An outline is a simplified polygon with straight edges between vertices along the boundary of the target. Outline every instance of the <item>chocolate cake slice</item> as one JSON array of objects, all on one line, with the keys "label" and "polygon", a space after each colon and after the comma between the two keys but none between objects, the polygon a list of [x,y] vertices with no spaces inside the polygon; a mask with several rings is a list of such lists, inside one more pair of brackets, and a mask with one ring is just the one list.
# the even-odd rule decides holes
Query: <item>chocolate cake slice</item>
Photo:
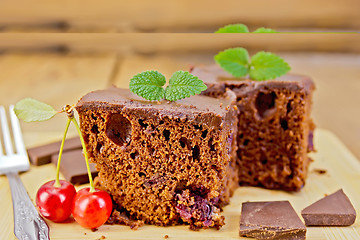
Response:
[{"label": "chocolate cake slice", "polygon": [[351,225],[355,222],[356,216],[356,212],[348,197],[345,194],[342,189],[340,189],[334,193],[327,196],[319,200],[302,210],[301,214],[304,219],[307,226],[347,226]]},{"label": "chocolate cake slice", "polygon": [[275,80],[259,81],[235,79],[215,64],[210,66],[201,66],[193,68],[191,73],[203,81],[209,88],[201,94],[220,98],[227,88],[235,92],[237,99],[237,105],[239,109],[237,143],[238,143],[237,162],[239,173],[239,180],[241,185],[259,186],[271,189],[279,189],[291,191],[298,191],[304,186],[310,160],[306,153],[314,150],[313,143],[313,135],[314,125],[310,117],[312,98],[312,93],[315,87],[311,79],[305,76],[295,75],[286,75]]},{"label": "chocolate cake slice", "polygon": [[130,219],[142,220],[148,223],[164,226],[187,223],[194,229],[212,227],[220,228],[224,223],[224,219],[220,214],[221,207],[228,203],[233,191],[238,185],[238,175],[236,165],[236,144],[234,140],[237,127],[237,108],[234,104],[236,99],[235,94],[231,91],[227,91],[222,98],[217,99],[199,95],[174,102],[164,101],[157,102],[146,101],[127,90],[113,87],[108,89],[91,92],[84,96],[76,106],[80,121],[81,129],[91,161],[95,163],[102,186],[111,194],[113,199],[122,212],[126,211]]}]

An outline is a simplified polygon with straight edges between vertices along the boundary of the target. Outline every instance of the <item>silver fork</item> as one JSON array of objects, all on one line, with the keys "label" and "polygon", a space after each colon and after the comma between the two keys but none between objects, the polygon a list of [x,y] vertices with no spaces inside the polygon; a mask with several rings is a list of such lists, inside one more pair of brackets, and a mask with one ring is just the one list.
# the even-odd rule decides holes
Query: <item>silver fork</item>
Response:
[{"label": "silver fork", "polygon": [[13,134],[14,141],[16,149],[16,154],[13,149],[11,137],[4,107],[0,105],[0,116],[2,132],[6,154],[4,154],[0,137],[0,175],[6,174],[9,182],[12,197],[14,218],[14,233],[19,240],[49,240],[49,229],[47,224],[41,217],[34,206],[28,195],[26,190],[21,181],[18,174],[19,171],[25,171],[29,170],[29,162],[22,136],[19,122],[13,110],[14,106],[9,106],[9,112]]}]

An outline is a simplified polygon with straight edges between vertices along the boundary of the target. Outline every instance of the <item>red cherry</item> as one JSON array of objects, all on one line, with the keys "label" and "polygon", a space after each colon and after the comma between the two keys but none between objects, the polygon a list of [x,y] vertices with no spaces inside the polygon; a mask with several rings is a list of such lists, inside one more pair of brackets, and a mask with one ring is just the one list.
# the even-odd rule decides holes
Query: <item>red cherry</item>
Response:
[{"label": "red cherry", "polygon": [[90,192],[90,188],[84,188],[76,193],[72,206],[72,213],[74,218],[82,227],[91,229],[99,227],[105,223],[109,217],[112,211],[112,201],[110,195],[106,192],[102,190],[96,189],[95,188],[95,192]]},{"label": "red cherry", "polygon": [[46,218],[52,221],[57,222],[61,222],[65,220],[70,217],[71,211],[71,207],[76,191],[72,184],[64,180],[60,180],[60,187],[54,187],[55,180],[46,183],[41,186],[38,191],[36,197],[36,204],[41,214]]}]

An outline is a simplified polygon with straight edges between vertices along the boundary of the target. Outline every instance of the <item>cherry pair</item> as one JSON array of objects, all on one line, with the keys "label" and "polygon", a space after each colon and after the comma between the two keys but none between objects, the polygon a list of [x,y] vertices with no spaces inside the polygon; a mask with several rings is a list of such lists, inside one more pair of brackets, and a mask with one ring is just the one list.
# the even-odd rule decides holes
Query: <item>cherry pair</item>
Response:
[{"label": "cherry pair", "polygon": [[60,186],[55,186],[56,182],[55,179],[42,185],[39,189],[36,196],[36,203],[41,214],[48,219],[55,222],[63,222],[69,218],[72,213],[75,220],[83,227],[92,229],[99,227],[105,223],[111,214],[112,208],[112,201],[108,193],[102,190],[95,189],[91,193],[90,188],[84,188],[77,192],[72,184],[64,180],[59,180]]},{"label": "cherry pair", "polygon": [[[84,140],[74,115],[73,107],[67,105],[63,108],[63,112],[66,112],[68,119],[61,145],[57,165],[56,180],[51,181],[43,184],[37,192],[36,203],[40,212],[44,217],[55,222],[62,222],[69,218],[71,213],[76,221],[83,227],[92,229],[100,226],[106,222],[110,215],[112,210],[112,201],[110,195],[105,191],[94,188],[94,185],[90,170],[87,152]],[[66,136],[69,126],[72,121],[78,132],[82,145],[89,178],[90,188],[84,188],[77,192],[72,184],[64,180],[59,180],[60,164]]]}]

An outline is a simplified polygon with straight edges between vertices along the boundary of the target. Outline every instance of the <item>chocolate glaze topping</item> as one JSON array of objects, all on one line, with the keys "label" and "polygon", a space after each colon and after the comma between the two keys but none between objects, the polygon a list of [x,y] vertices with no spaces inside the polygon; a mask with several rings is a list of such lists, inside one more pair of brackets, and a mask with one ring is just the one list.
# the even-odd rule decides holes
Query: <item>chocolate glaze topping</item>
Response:
[{"label": "chocolate glaze topping", "polygon": [[294,74],[290,74],[284,75],[278,78],[273,80],[261,81],[256,81],[245,78],[241,79],[233,77],[233,76],[226,72],[217,65],[209,65],[207,66],[198,66],[192,70],[192,74],[197,76],[199,79],[203,80],[205,84],[209,85],[214,84],[220,82],[224,83],[225,88],[231,86],[240,87],[243,93],[249,93],[249,91],[256,91],[263,88],[265,86],[271,89],[283,88],[288,89],[292,91],[297,91],[301,89],[305,90],[306,94],[310,94],[315,87],[313,81],[309,77],[301,75]]},{"label": "chocolate glaze topping", "polygon": [[[218,126],[221,121],[221,116],[224,116],[226,112],[226,106],[229,106],[236,98],[235,94],[231,91],[227,91],[224,98],[217,99],[200,95],[190,96],[192,97],[173,102],[165,100],[157,101],[148,101],[134,94],[127,89],[123,89],[114,87],[103,90],[99,90],[91,92],[82,97],[77,104],[76,107],[89,106],[102,108],[111,105],[114,107],[125,106],[129,109],[133,109],[140,108],[149,113],[148,116],[152,115],[167,116],[171,118],[185,118],[191,120],[197,121],[200,123],[205,123],[211,126],[212,125]],[[209,114],[217,114],[217,119]],[[194,104],[196,101],[196,107]]]}]

